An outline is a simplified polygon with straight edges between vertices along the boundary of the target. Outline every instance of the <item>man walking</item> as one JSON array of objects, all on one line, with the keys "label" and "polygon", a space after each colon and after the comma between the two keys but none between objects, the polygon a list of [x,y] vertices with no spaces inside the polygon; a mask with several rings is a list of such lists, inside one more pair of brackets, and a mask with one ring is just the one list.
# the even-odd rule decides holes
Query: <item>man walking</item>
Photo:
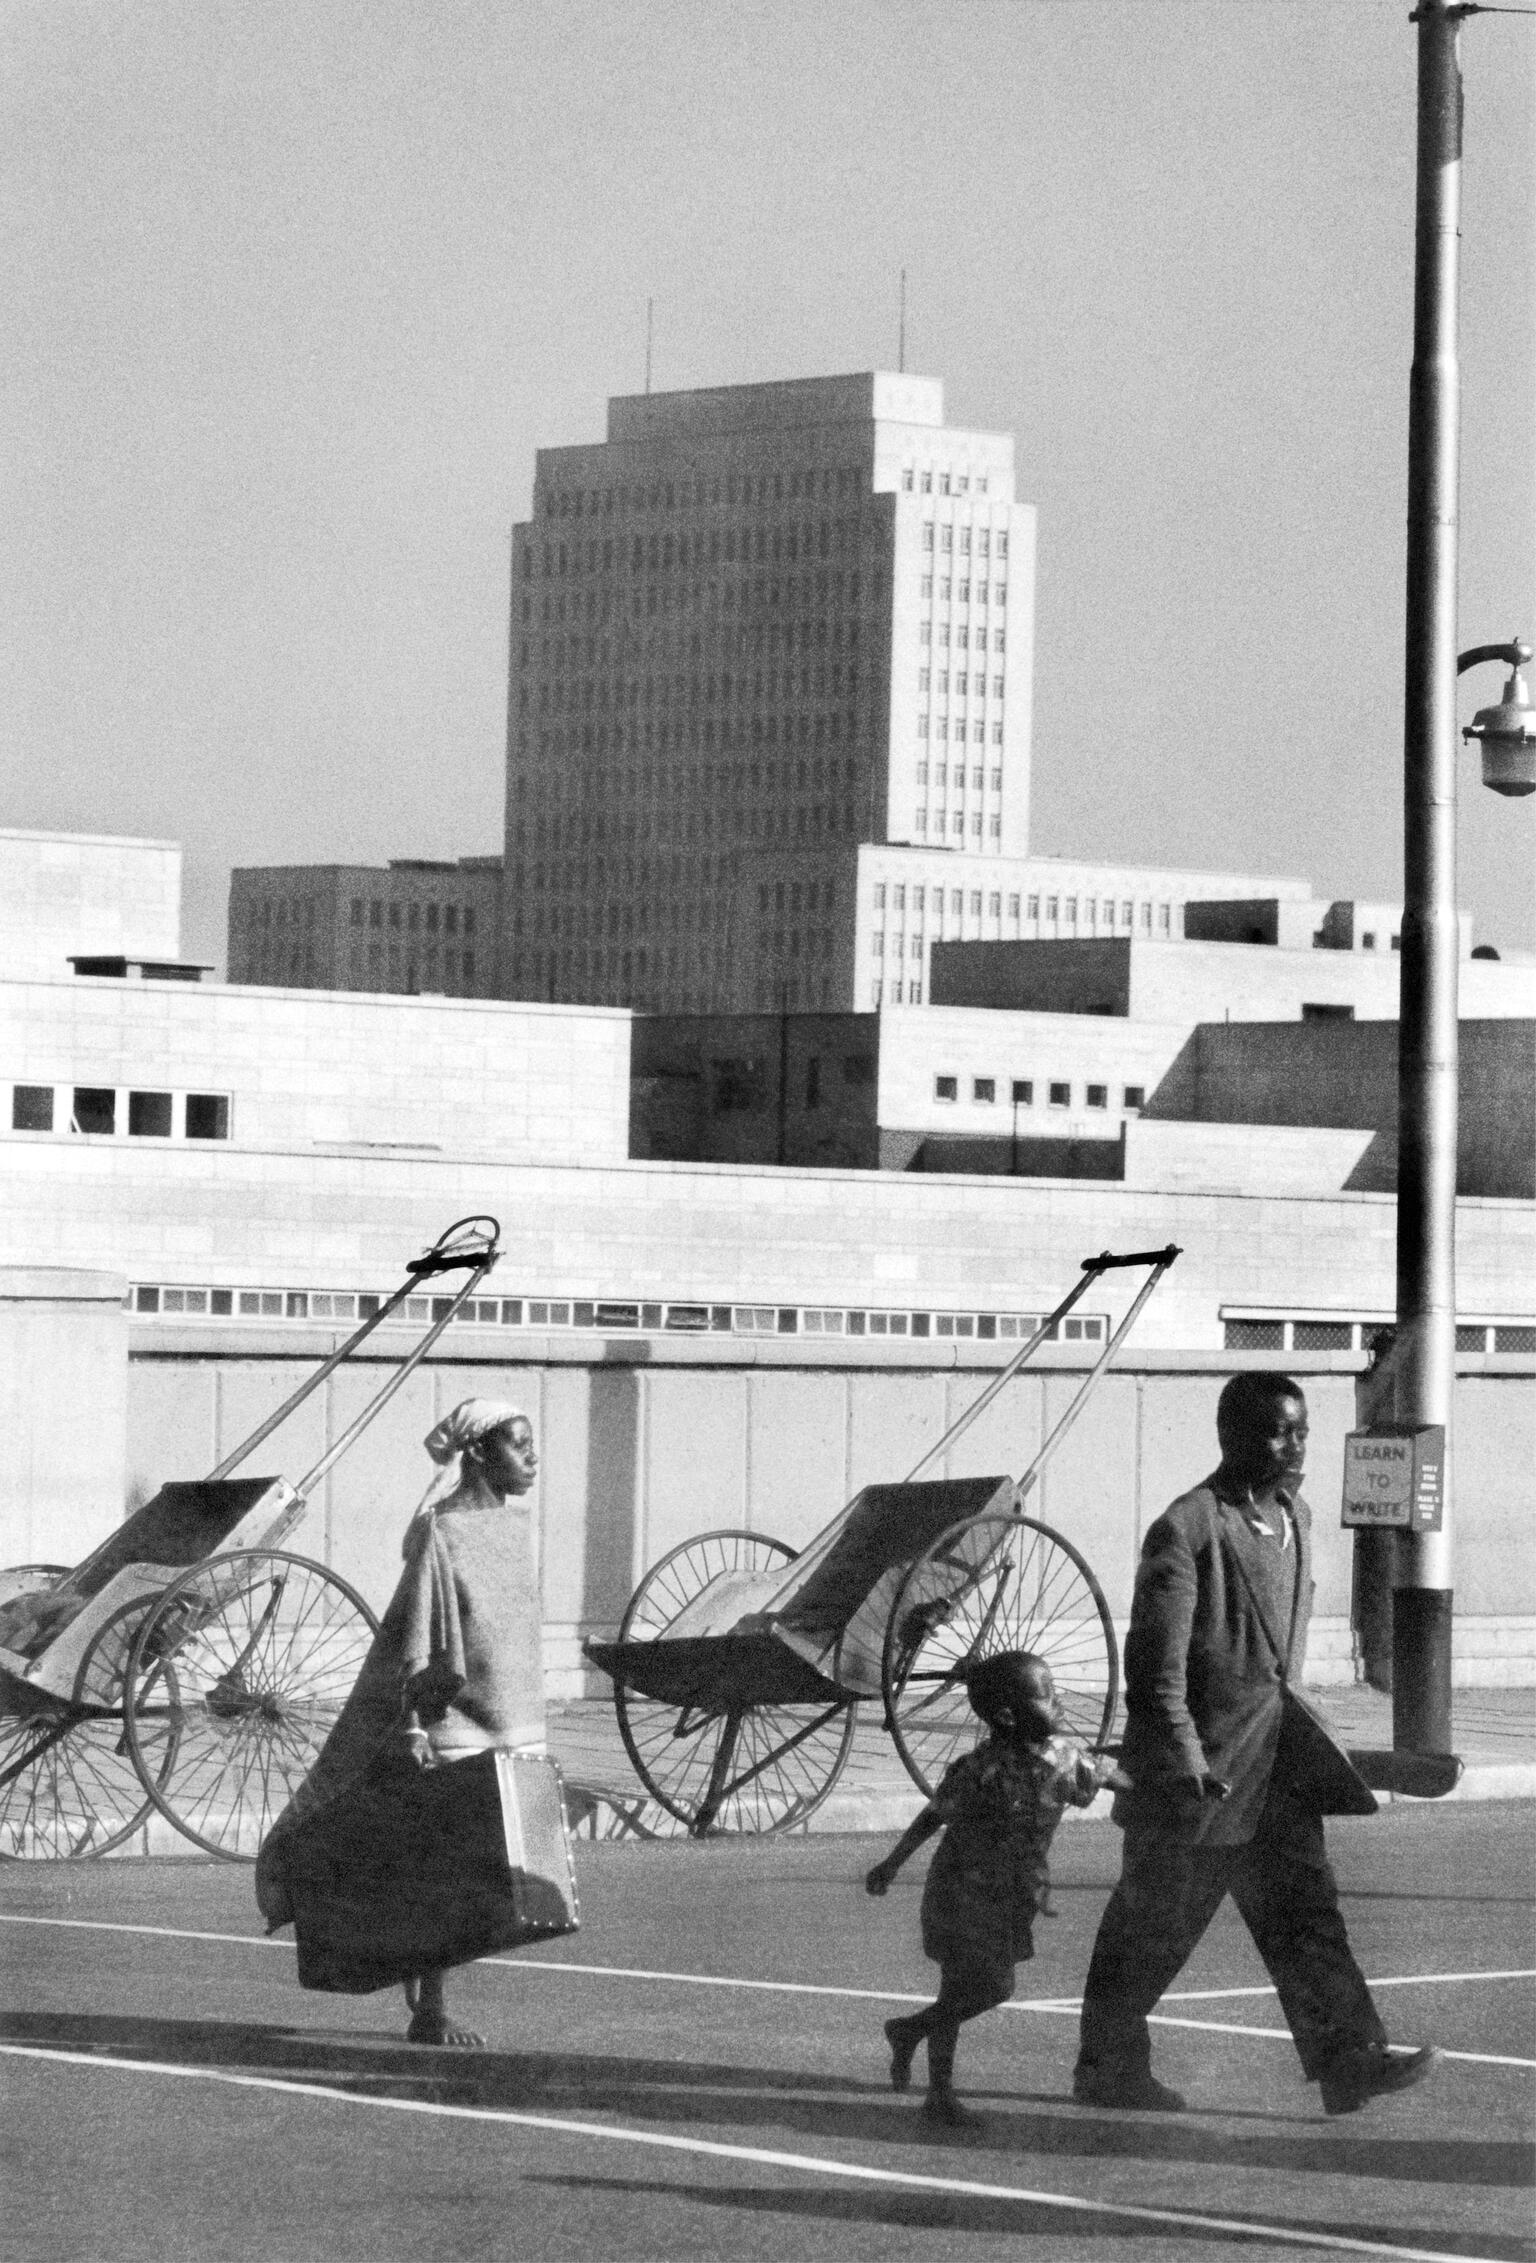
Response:
[{"label": "man walking", "polygon": [[1134,1788],[1116,1796],[1115,1817],[1125,1830],[1121,1878],[1103,1915],[1087,1979],[1073,2095],[1084,2105],[1178,2111],[1185,2100],[1152,2076],[1147,2016],[1183,1966],[1230,1891],[1274,1982],[1307,2079],[1319,2082],[1325,2112],[1340,2115],[1424,2079],[1438,2055],[1433,2049],[1393,2053],[1346,1936],[1321,1824],[1324,1812],[1374,1813],[1375,1802],[1320,1722],[1290,1692],[1301,1673],[1312,1597],[1310,1512],[1297,1490],[1305,1459],[1307,1412],[1301,1388],[1287,1375],[1248,1372],[1231,1378],[1217,1403],[1220,1466],[1207,1481],[1177,1500],[1148,1530],[1137,1575],[1125,1659],[1128,1713],[1122,1765]]}]

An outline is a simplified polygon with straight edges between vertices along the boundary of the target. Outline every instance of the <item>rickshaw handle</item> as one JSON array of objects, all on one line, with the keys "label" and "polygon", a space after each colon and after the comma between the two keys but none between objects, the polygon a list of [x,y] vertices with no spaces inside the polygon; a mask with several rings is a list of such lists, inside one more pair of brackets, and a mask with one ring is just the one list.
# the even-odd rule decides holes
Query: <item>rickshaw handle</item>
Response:
[{"label": "rickshaw handle", "polygon": [[[225,1478],[238,1466],[412,1294],[425,1274],[472,1264],[476,1269],[475,1277],[456,1301],[456,1306],[496,1260],[500,1223],[488,1214],[455,1221],[422,1256],[407,1265],[407,1280],[287,1399],[208,1474],[210,1482]],[[489,1250],[452,1254],[442,1247],[462,1227],[470,1224],[490,1226]]]},{"label": "rickshaw handle", "polygon": [[1020,1500],[1063,1429],[1074,1419],[1082,1398],[1167,1268],[1182,1253],[1175,1244],[1163,1249],[1119,1255],[1107,1252],[1081,1262],[1082,1276],[1003,1369],[910,1471],[905,1482],[912,1482],[972,1424],[1054,1330],[1102,1272],[1116,1268],[1141,1265],[1154,1268],[1132,1306],[1130,1314],[1112,1339],[1055,1433],[1046,1442],[1036,1463],[1019,1482]]},{"label": "rickshaw handle", "polygon": [[1021,1507],[1057,1447],[1077,1419],[1095,1385],[1167,1269],[1181,1253],[1176,1244],[1159,1251],[1143,1253],[1138,1257],[1109,1262],[1150,1264],[1151,1269],[1121,1323],[1108,1340],[1102,1352],[1052,1432],[1043,1443],[1033,1462],[1019,1479],[1014,1493]]}]

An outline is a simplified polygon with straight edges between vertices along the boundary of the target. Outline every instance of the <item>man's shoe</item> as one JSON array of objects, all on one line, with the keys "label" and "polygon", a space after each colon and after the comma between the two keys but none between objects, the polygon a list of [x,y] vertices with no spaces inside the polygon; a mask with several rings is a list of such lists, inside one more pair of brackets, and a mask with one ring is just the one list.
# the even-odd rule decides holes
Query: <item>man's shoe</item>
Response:
[{"label": "man's shoe", "polygon": [[983,2126],[982,2118],[963,2106],[949,2085],[932,2083],[925,2098],[922,2113],[925,2120],[942,2128],[979,2133]]},{"label": "man's shoe", "polygon": [[1326,2115],[1335,2116],[1358,2112],[1372,2097],[1407,2090],[1427,2078],[1442,2056],[1434,2046],[1408,2051],[1393,2051],[1385,2047],[1343,2053],[1320,2077],[1322,2103]]},{"label": "man's shoe", "polygon": [[1093,2107],[1172,2113],[1186,2111],[1186,2101],[1182,2094],[1158,2081],[1145,2069],[1103,2068],[1081,2064],[1074,2073],[1073,2094],[1076,2103]]},{"label": "man's shoe", "polygon": [[910,2086],[912,2062],[922,2033],[914,2022],[905,2018],[894,2018],[884,2023],[884,2033],[891,2050],[890,2079],[892,2089],[904,2093]]}]

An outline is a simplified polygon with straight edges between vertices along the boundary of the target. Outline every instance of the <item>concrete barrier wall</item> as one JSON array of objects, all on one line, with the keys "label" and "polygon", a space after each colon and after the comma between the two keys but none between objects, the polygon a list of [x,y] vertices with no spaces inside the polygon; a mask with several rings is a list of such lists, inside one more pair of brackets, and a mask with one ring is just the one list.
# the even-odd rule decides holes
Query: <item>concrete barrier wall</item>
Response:
[{"label": "concrete barrier wall", "polygon": [[0,1532],[5,1566],[35,1561],[70,1565],[87,1555],[111,1530],[122,1513],[127,1357],[126,1283],[118,1275],[61,1268],[0,1267]]},{"label": "concrete barrier wall", "polygon": [[[417,1371],[319,1489],[292,1545],[331,1564],[381,1607],[395,1583],[403,1528],[433,1472],[420,1442],[443,1412],[471,1393],[506,1397],[533,1417],[543,1466],[537,1491],[549,1694],[568,1698],[588,1688],[579,1649],[584,1635],[613,1630],[642,1572],[675,1544],[710,1527],[746,1527],[801,1546],[866,1482],[904,1476],[988,1379],[972,1352],[890,1348],[881,1364],[851,1345],[607,1344],[605,1357],[542,1338],[515,1364],[445,1359]],[[1118,1620],[1125,1619],[1142,1531],[1170,1500],[1214,1465],[1214,1402],[1236,1365],[1265,1366],[1261,1355],[1149,1354],[1106,1377],[1047,1469],[1033,1511],[1062,1530],[1092,1564]],[[1536,1567],[1529,1474],[1536,1465],[1536,1362],[1486,1359],[1457,1382],[1457,1676],[1463,1684],[1536,1680]],[[135,1506],[167,1478],[203,1474],[293,1388],[319,1353],[287,1360],[243,1349],[232,1339],[226,1348],[160,1349],[131,1358],[128,1403],[128,1499]],[[1350,1538],[1339,1526],[1343,1437],[1354,1424],[1354,1360],[1332,1354],[1297,1369],[1310,1400],[1318,1591],[1310,1667],[1316,1679],[1349,1680]],[[1068,1402],[1084,1372],[1064,1348],[1009,1384],[936,1474],[1019,1473]],[[390,1372],[387,1363],[358,1363],[336,1374],[248,1466],[297,1480]]]}]

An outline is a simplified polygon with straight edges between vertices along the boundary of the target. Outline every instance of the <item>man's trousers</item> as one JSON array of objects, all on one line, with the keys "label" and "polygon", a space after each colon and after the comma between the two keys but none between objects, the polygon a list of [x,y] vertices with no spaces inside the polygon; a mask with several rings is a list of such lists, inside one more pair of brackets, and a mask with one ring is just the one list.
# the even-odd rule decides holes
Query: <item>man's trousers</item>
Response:
[{"label": "man's trousers", "polygon": [[1082,2013],[1079,2065],[1109,2072],[1147,2070],[1151,2059],[1147,2016],[1185,1964],[1229,1891],[1274,1982],[1307,2079],[1314,2080],[1342,2053],[1383,2046],[1386,2034],[1347,1940],[1320,1817],[1272,1789],[1253,1840],[1241,1845],[1193,1845],[1173,1832],[1138,1822],[1126,1827],[1121,1877],[1100,1924],[1086,1984]]}]

